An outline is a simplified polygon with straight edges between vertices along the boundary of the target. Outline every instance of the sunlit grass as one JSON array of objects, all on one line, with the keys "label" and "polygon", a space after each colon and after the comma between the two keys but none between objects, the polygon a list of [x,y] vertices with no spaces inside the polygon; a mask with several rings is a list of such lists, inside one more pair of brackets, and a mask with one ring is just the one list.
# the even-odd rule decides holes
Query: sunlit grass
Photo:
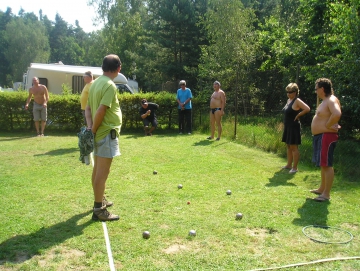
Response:
[{"label": "sunlit grass", "polygon": [[[351,231],[357,237],[360,233],[358,218],[360,214],[356,204],[360,195],[358,182],[349,182],[340,176],[335,179],[331,203],[320,204],[305,198],[314,196],[307,191],[318,186],[320,174],[318,169],[303,163],[298,174],[292,175],[280,169],[285,160],[277,154],[247,147],[224,137],[219,142],[206,140],[207,134],[180,135],[175,132],[159,132],[150,137],[143,137],[142,133],[122,134],[120,141],[122,156],[114,159],[106,190],[108,198],[116,204],[109,210],[121,216],[120,221],[107,224],[116,270],[247,270],[334,257],[357,256],[360,247],[357,238],[345,245],[326,245],[313,242],[303,235],[301,230],[305,226],[315,224],[335,226]],[[109,270],[108,260],[101,223],[93,223],[90,218],[93,200],[90,177],[92,168],[78,162],[77,135],[50,135],[42,138],[29,137],[25,134],[1,134],[0,146],[3,157],[0,161],[1,182],[0,190],[5,206],[0,214],[2,225],[0,233],[0,270]],[[347,261],[314,265],[311,270],[360,270],[360,261]],[[147,241],[141,237],[144,230],[150,231],[151,236]],[[235,216],[239,211],[244,215],[242,220],[236,220]],[[196,230],[196,237],[189,237],[188,232],[192,229]],[[232,195],[226,195],[226,190],[232,190]],[[180,182],[184,188],[177,189]],[[304,267],[296,270],[310,270]]]}]

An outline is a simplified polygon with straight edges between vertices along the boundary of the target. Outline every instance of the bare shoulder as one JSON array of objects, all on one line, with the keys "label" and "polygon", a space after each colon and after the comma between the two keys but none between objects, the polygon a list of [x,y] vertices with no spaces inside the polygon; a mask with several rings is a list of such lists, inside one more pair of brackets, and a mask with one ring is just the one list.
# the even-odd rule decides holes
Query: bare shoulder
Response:
[{"label": "bare shoulder", "polygon": [[341,105],[339,100],[336,96],[332,95],[331,95],[327,101],[327,103],[328,107],[335,108],[339,108],[340,111]]},{"label": "bare shoulder", "polygon": [[336,103],[340,105],[340,101],[339,100],[336,96],[332,95],[331,95],[329,100],[334,103]]},{"label": "bare shoulder", "polygon": [[42,89],[46,90],[47,88],[45,85],[39,84],[39,87]]},{"label": "bare shoulder", "polygon": [[306,105],[306,103],[302,100],[299,98],[297,98],[295,102],[295,103],[300,104]]}]

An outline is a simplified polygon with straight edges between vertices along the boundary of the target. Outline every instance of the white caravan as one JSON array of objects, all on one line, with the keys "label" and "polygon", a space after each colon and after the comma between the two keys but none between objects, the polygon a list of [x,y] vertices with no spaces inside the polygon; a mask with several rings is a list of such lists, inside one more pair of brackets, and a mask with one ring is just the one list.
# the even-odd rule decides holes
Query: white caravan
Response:
[{"label": "white caravan", "polygon": [[[103,74],[102,68],[100,67],[81,66],[65,65],[61,63],[50,64],[36,63],[31,63],[27,71],[23,77],[23,84],[25,91],[32,87],[32,79],[36,76],[39,80],[40,84],[47,86],[49,92],[56,94],[62,94],[62,85],[64,84],[71,88],[73,93],[81,93],[84,86],[83,74],[87,71],[91,71],[94,77],[94,79]],[[119,73],[117,77],[113,80],[119,90],[120,93],[129,93],[133,94],[134,92],[131,87],[128,86],[128,81],[123,74]]]}]

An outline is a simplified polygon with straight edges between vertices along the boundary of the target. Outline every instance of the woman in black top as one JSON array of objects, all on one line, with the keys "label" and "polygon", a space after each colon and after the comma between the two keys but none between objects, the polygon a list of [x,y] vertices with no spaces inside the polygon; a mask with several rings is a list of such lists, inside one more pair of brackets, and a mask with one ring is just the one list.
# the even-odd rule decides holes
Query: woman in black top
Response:
[{"label": "woman in black top", "polygon": [[299,93],[299,89],[297,83],[291,83],[286,87],[286,91],[288,98],[287,103],[283,109],[284,115],[284,130],[282,138],[282,142],[285,142],[287,145],[287,165],[282,167],[284,169],[290,169],[289,173],[296,173],[298,170],[297,166],[299,159],[299,151],[297,146],[301,144],[300,123],[300,117],[306,114],[310,111],[310,107],[298,98]]}]

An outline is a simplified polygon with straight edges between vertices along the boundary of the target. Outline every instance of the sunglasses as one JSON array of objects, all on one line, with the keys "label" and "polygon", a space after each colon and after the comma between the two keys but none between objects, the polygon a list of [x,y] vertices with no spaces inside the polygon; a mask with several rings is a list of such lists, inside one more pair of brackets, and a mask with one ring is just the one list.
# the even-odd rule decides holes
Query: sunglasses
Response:
[{"label": "sunglasses", "polygon": [[290,94],[295,92],[297,91],[286,91],[286,93]]}]

